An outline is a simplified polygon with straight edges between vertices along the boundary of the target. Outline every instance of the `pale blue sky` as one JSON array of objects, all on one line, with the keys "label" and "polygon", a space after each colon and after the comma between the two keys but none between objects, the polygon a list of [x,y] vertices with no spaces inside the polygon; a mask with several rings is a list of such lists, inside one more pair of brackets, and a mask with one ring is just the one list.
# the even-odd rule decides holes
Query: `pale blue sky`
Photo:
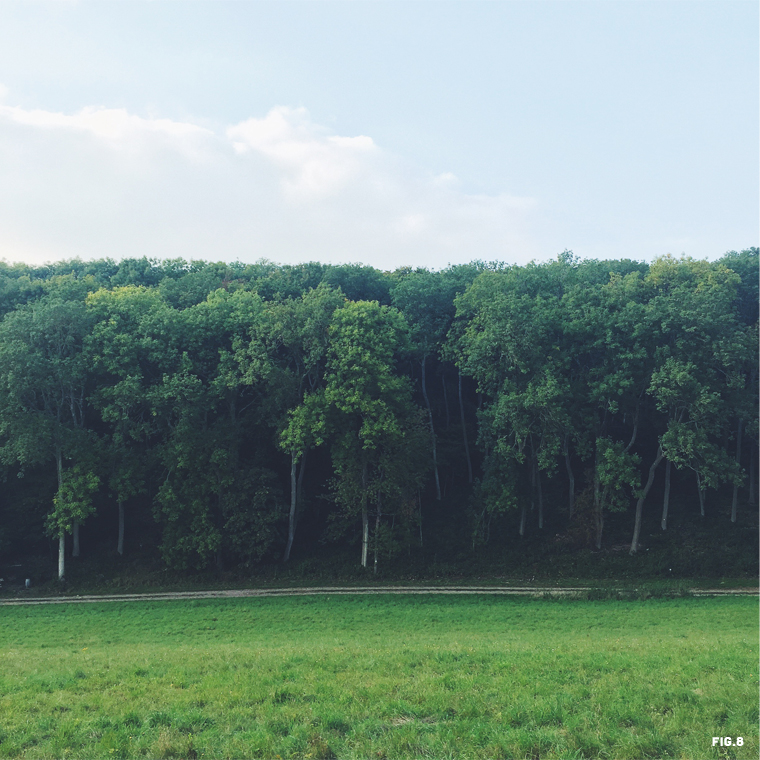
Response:
[{"label": "pale blue sky", "polygon": [[37,262],[67,257],[180,256],[218,260],[360,261],[388,269],[403,264],[436,267],[477,258],[511,261],[544,260],[567,248],[583,257],[648,259],[667,253],[715,258],[728,249],[758,245],[758,4],[754,2],[578,2],[315,2],[71,2],[0,4],[0,258]]}]

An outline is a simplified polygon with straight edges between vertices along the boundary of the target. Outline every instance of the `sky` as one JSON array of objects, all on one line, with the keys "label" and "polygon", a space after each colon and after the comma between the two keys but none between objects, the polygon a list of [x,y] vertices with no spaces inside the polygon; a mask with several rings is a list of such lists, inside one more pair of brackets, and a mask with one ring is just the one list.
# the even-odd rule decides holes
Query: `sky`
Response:
[{"label": "sky", "polygon": [[755,1],[637,0],[368,1],[152,2],[4,2],[0,4],[0,259],[36,264],[70,258],[179,257],[214,261],[359,262],[387,270],[402,266],[439,268],[476,259],[522,264],[550,259],[566,249],[583,258],[648,259],[667,254],[713,259],[730,250],[758,246],[760,146],[759,7]]}]

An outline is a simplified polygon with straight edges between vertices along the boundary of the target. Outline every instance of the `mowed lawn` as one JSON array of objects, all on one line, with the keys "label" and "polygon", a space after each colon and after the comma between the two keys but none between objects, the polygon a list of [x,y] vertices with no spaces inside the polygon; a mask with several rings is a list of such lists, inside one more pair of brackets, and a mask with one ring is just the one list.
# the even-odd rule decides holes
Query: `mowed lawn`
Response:
[{"label": "mowed lawn", "polygon": [[[758,603],[754,598],[688,598],[635,601],[572,601],[480,596],[455,597],[384,595],[82,604],[0,608],[0,757],[49,758],[256,758],[696,758],[758,756]],[[712,748],[712,736],[744,737],[743,747]]]}]

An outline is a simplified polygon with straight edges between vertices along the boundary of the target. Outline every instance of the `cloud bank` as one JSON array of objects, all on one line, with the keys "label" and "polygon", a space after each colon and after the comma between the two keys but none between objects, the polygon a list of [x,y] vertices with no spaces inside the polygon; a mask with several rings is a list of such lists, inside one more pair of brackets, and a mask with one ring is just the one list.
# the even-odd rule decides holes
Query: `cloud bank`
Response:
[{"label": "cloud bank", "polygon": [[453,174],[433,174],[399,159],[368,136],[342,136],[312,121],[305,108],[274,107],[264,116],[216,129],[188,122],[138,116],[123,109],[88,107],[72,115],[0,104],[0,258],[35,263],[77,256],[84,258],[140,256],[252,261],[262,258],[284,263],[313,260],[328,262],[362,262],[389,269],[404,265],[435,267],[481,258],[523,263],[539,255],[530,230],[536,202],[529,198],[465,193]]}]

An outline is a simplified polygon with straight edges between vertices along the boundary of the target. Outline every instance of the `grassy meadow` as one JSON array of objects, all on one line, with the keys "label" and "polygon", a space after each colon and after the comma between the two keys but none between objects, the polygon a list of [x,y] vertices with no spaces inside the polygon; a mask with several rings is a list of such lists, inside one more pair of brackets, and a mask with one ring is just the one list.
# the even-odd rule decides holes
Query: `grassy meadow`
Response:
[{"label": "grassy meadow", "polygon": [[[479,596],[398,596],[382,595],[81,604],[0,608],[0,757],[41,758],[668,758],[758,757],[758,604],[755,598],[697,598],[581,601]],[[712,748],[712,736],[744,737],[743,747]]]}]

